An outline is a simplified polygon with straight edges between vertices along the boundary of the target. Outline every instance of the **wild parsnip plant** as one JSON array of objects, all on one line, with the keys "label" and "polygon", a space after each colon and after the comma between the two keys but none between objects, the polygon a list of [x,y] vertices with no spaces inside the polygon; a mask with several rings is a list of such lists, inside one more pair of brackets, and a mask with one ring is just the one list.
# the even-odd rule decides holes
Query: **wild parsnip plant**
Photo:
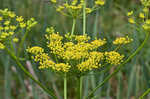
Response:
[{"label": "wild parsnip plant", "polygon": [[[86,17],[94,11],[100,9],[98,8],[103,7],[106,2],[105,0],[94,0],[92,7],[89,7],[87,0],[75,0],[71,1],[67,0],[61,1],[53,0],[49,0],[54,6],[57,12],[62,13],[60,14],[69,17],[71,17],[73,21],[72,26],[72,30],[70,30],[70,33],[61,33],[57,32],[53,27],[47,27],[46,31],[45,39],[47,40],[46,47],[38,46],[31,46],[24,50],[29,53],[34,61],[39,64],[38,68],[41,70],[49,69],[58,74],[64,78],[64,99],[67,99],[67,85],[69,77],[77,78],[79,83],[77,97],[78,95],[78,99],[83,99],[82,89],[83,87],[82,82],[83,84],[83,77],[87,75],[92,72],[93,73],[97,71],[101,71],[101,68],[104,68],[106,70],[113,66],[117,66],[114,72],[108,76],[99,84],[93,89],[85,99],[93,99],[95,91],[102,86],[113,76],[129,61],[143,48],[149,36],[150,24],[150,20],[148,17],[150,2],[150,0],[141,0],[142,5],[144,9],[139,13],[137,17],[135,15],[133,10],[127,13],[129,23],[137,28],[142,27],[144,32],[146,35],[145,39],[141,45],[128,57],[119,51],[124,45],[134,42],[134,40],[128,36],[121,37],[117,37],[117,38],[113,40],[112,45],[115,48],[112,50],[102,50],[102,47],[107,44],[108,39],[95,37],[95,39],[91,39],[91,37],[86,34],[86,21],[87,23]],[[26,21],[22,16],[18,16],[13,12],[12,12],[7,9],[3,9],[5,10],[0,10],[0,49],[6,51],[29,78],[31,78],[37,84],[54,99],[58,99],[57,98],[53,91],[48,89],[32,76],[23,66],[20,61],[20,52],[24,42],[28,35],[32,27],[34,27],[37,23],[34,18],[32,18]],[[76,28],[76,20],[83,20],[83,32],[78,35],[74,32]],[[15,53],[13,44],[19,43],[18,52],[19,53]],[[18,36],[21,31],[26,31],[23,37],[19,39]],[[142,95],[141,99],[150,91],[148,91]]]}]

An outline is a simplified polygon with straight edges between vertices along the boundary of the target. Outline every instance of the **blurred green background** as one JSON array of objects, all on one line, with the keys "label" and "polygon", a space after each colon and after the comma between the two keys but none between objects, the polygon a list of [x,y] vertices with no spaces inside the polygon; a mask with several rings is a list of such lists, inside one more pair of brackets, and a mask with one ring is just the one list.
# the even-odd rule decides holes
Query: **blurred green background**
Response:
[{"label": "blurred green background", "polygon": [[[98,36],[103,37],[107,37],[108,43],[112,41],[117,36],[121,36],[128,35],[135,39],[133,43],[122,48],[126,50],[121,50],[127,56],[130,54],[140,45],[144,38],[144,33],[138,31],[133,28],[128,24],[127,19],[126,13],[131,10],[134,10],[136,13],[142,9],[140,5],[140,0],[107,0],[106,5],[102,8],[97,11],[93,12],[92,14],[87,17],[87,34],[93,37]],[[103,87],[96,92],[97,97],[92,99],[137,99],[144,91],[150,87],[150,46],[149,41],[142,51],[135,57],[116,75]],[[72,25],[72,19],[61,15],[55,11],[54,7],[46,0],[0,0],[0,9],[8,8],[10,10],[14,11],[18,16],[23,16],[27,19],[33,17],[37,20],[39,24],[33,28],[25,42],[24,47],[25,48],[32,45],[40,45],[40,46],[44,45],[45,37],[44,39],[45,29],[48,26],[54,26],[58,32],[63,33],[67,33],[71,31]],[[35,84],[28,78],[24,74],[4,51],[0,51],[0,99],[50,99],[46,93],[45,93]],[[23,49],[21,55],[29,60],[23,60],[22,63],[32,74],[46,86],[49,88],[53,88],[58,98],[59,99],[63,99],[63,78],[53,73],[49,70],[45,71],[38,70],[37,64],[31,61],[24,49]],[[116,68],[112,68],[109,72],[104,74],[98,75],[99,74],[93,75],[89,75],[84,77],[84,84],[83,97],[87,96],[88,91],[92,89]],[[74,83],[75,79],[70,76],[68,84],[68,99],[77,99],[75,94],[76,92],[76,84]],[[78,20],[75,30],[76,34],[82,34],[82,20]],[[109,49],[112,46],[108,44],[108,47],[105,49]],[[150,95],[144,98],[146,99],[150,99]],[[88,1],[91,2],[91,0]]]}]

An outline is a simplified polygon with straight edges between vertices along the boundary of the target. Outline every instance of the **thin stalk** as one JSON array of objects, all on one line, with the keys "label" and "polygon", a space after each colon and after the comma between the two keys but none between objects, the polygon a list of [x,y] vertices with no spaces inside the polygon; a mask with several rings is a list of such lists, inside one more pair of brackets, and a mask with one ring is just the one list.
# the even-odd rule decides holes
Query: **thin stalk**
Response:
[{"label": "thin stalk", "polygon": [[41,84],[43,83],[41,83],[34,78],[24,67],[20,62],[18,58],[14,55],[15,54],[10,51],[8,50],[10,49],[6,48],[5,49],[7,52],[12,58],[20,68],[26,75],[27,76],[31,79],[38,85],[46,92],[52,97],[54,98],[52,99],[57,99],[57,98],[52,91],[48,89],[43,85]]},{"label": "thin stalk", "polygon": [[20,44],[19,44],[18,57],[20,56],[20,53],[22,49],[23,45],[24,42],[28,35],[29,31],[27,29],[22,39],[21,40]]},{"label": "thin stalk", "polygon": [[83,78],[82,75],[79,79],[79,99],[82,99],[82,94],[83,82]]},{"label": "thin stalk", "polygon": [[75,34],[74,33],[76,23],[76,19],[74,17],[73,22],[71,35]]},{"label": "thin stalk", "polygon": [[67,76],[65,72],[64,83],[64,99],[67,99]]},{"label": "thin stalk", "polygon": [[[99,84],[96,88],[93,89],[85,99],[88,99],[90,97],[90,99],[91,99],[92,96],[93,98],[93,95],[97,90],[98,89],[103,86],[106,82],[116,74],[123,68],[121,67],[124,67],[126,63],[130,61],[138,52],[141,52],[139,51],[143,48],[147,41],[149,37],[149,33],[146,33],[146,36],[143,42],[135,51],[135,52],[132,53],[121,65],[119,65],[117,69],[110,75],[105,78],[103,82]],[[150,88],[146,93],[146,95],[149,91],[150,93]],[[145,95],[145,94],[144,93],[144,95]],[[142,98],[141,97],[141,99],[142,99]]]},{"label": "thin stalk", "polygon": [[150,93],[150,88],[146,90],[139,98],[139,99],[143,99],[146,95]]},{"label": "thin stalk", "polygon": [[86,33],[86,0],[85,1],[83,7],[83,35],[87,34]]}]

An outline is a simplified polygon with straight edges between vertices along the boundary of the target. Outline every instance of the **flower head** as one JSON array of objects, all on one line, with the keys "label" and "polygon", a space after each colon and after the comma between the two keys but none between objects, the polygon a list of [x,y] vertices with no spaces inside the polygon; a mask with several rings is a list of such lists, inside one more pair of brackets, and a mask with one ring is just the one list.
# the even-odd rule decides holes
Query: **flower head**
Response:
[{"label": "flower head", "polygon": [[133,41],[133,39],[132,39],[127,36],[125,37],[121,37],[115,38],[117,39],[113,41],[113,44],[118,45],[127,44]]},{"label": "flower head", "polygon": [[108,63],[116,65],[120,64],[123,60],[122,60],[124,57],[124,55],[120,55],[119,53],[114,51],[109,51],[111,52],[105,52],[106,60]]}]

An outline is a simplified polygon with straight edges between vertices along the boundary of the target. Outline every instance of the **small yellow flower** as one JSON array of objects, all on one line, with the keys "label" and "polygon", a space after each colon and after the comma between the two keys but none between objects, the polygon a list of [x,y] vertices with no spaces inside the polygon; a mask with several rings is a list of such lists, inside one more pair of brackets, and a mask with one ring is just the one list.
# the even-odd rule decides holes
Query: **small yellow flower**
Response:
[{"label": "small yellow flower", "polygon": [[4,49],[5,47],[0,41],[0,49]]},{"label": "small yellow flower", "polygon": [[17,15],[15,13],[11,12],[9,13],[9,17],[13,18]]},{"label": "small yellow flower", "polygon": [[18,38],[13,38],[13,42],[17,43],[19,40]]},{"label": "small yellow flower", "polygon": [[131,11],[127,13],[127,16],[129,16],[133,15],[133,11]]},{"label": "small yellow flower", "polygon": [[143,7],[143,12],[147,13],[148,11],[149,13],[149,8],[145,7],[144,9]]},{"label": "small yellow flower", "polygon": [[144,19],[145,17],[144,13],[140,13],[139,16],[140,18]]},{"label": "small yellow flower", "polygon": [[26,23],[22,22],[20,24],[21,29],[22,28],[26,27]]},{"label": "small yellow flower", "polygon": [[146,24],[150,24],[150,19],[148,19],[147,21],[146,19]]},{"label": "small yellow flower", "polygon": [[12,35],[15,33],[11,31],[10,30],[9,34]]},{"label": "small yellow flower", "polygon": [[0,16],[0,21],[4,20],[2,19],[4,18]]},{"label": "small yellow flower", "polygon": [[96,0],[95,3],[97,5],[103,6],[105,4],[105,0]]},{"label": "small yellow flower", "polygon": [[5,20],[4,25],[9,25],[10,23],[10,21],[6,21]]},{"label": "small yellow flower", "polygon": [[78,0],[73,0],[72,3],[72,5],[76,5],[78,2]]},{"label": "small yellow flower", "polygon": [[5,25],[4,30],[9,30],[9,28],[10,27],[6,26]]},{"label": "small yellow flower", "polygon": [[34,54],[43,53],[44,51],[44,49],[40,47],[36,46],[30,48],[29,49],[28,47],[27,52]]},{"label": "small yellow flower", "polygon": [[132,39],[127,36],[125,37],[121,37],[115,38],[117,39],[113,41],[113,44],[118,45],[127,44],[133,41],[133,39]]},{"label": "small yellow flower", "polygon": [[52,3],[56,3],[58,1],[56,0],[51,0]]},{"label": "small yellow flower", "polygon": [[150,25],[146,24],[145,24],[142,26],[144,30],[150,30]]},{"label": "small yellow flower", "polygon": [[16,21],[21,22],[24,20],[22,16],[18,17],[20,16],[17,16]]},{"label": "small yellow flower", "polygon": [[60,6],[62,5],[58,6],[58,9],[57,7],[56,11],[61,12],[63,9],[64,11],[64,6]]},{"label": "small yellow flower", "polygon": [[128,19],[129,23],[134,24],[135,22],[136,21],[132,18],[130,18]]},{"label": "small yellow flower", "polygon": [[0,31],[4,29],[1,25],[0,27]]},{"label": "small yellow flower", "polygon": [[15,30],[17,27],[13,25],[11,25],[10,28],[11,30]]},{"label": "small yellow flower", "polygon": [[92,9],[90,8],[86,8],[86,13],[88,13],[88,14],[92,12]]}]

